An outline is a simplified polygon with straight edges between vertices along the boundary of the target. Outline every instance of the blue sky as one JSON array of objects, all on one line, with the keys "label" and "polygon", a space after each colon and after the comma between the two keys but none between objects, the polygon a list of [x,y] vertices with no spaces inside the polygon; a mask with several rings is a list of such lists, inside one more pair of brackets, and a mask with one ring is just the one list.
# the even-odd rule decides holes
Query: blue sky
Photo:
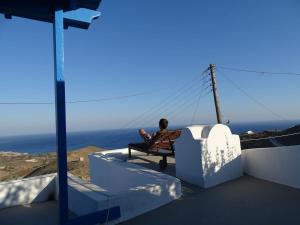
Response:
[{"label": "blue sky", "polygon": [[[127,95],[147,91],[151,92],[146,95],[128,99],[103,102],[73,104],[67,106],[68,131],[92,130],[125,127],[125,123],[144,113],[148,120],[138,121],[130,126],[150,126],[156,124],[159,117],[167,117],[172,125],[181,124],[189,124],[196,107],[198,88],[201,93],[201,80],[190,81],[208,67],[209,63],[240,68],[280,72],[285,71],[300,73],[300,13],[300,4],[296,1],[235,1],[159,0],[146,1],[134,0],[104,0],[99,8],[103,15],[92,24],[89,31],[71,28],[65,32],[65,68],[67,100],[90,99]],[[7,20],[0,16],[0,55],[1,63],[0,102],[47,102],[54,100],[52,29],[52,25],[18,18]],[[223,70],[216,72],[224,118],[233,122],[274,120],[278,119],[246,97],[223,78],[222,74],[228,76],[255,98],[286,119],[299,119],[299,107],[298,100],[300,77],[284,76],[268,76]],[[0,105],[0,135],[43,133],[54,132],[54,105]],[[193,123],[212,123],[215,119],[212,95],[202,98]],[[147,116],[147,112],[169,96],[176,96],[177,89],[186,82],[191,83],[193,90],[182,95],[182,99],[170,98],[170,107],[162,112],[155,110]],[[184,105],[184,101],[191,101],[191,104]]]}]

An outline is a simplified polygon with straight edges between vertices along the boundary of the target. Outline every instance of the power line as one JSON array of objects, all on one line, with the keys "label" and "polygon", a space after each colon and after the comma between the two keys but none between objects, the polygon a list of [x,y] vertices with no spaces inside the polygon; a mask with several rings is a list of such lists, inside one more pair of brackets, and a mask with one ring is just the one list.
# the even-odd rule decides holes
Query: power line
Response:
[{"label": "power line", "polygon": [[139,126],[143,127],[147,126],[149,122],[156,120],[159,115],[164,115],[169,114],[170,110],[171,112],[177,110],[177,107],[182,105],[186,100],[187,99],[193,99],[193,95],[192,94],[199,89],[195,84],[193,88],[190,88],[183,90],[185,91],[180,92],[176,95],[173,95],[174,98],[168,99],[167,101],[163,101],[163,104],[159,104],[159,105],[146,112],[139,117],[135,119],[133,119],[133,123],[128,127],[128,124],[126,128],[131,128]]},{"label": "power line", "polygon": [[[189,80],[180,85],[178,89],[174,89],[174,91],[168,96],[157,104],[153,106],[150,107],[142,113],[133,119],[127,122],[120,126],[120,130],[117,134],[111,135],[106,135],[105,137],[107,138],[112,136],[116,137],[120,136],[126,132],[125,128],[126,129],[132,128],[136,128],[141,122],[144,123],[150,119],[150,118],[154,118],[157,114],[157,113],[162,111],[162,108],[164,112],[165,110],[166,106],[168,111],[169,110],[181,101],[178,100],[180,99],[184,96],[191,91],[195,90],[195,87],[197,87],[198,82],[194,82],[201,77],[197,74],[194,76]],[[168,90],[170,89],[165,89]]]},{"label": "power line", "polygon": [[[175,119],[177,115],[178,117],[179,112],[180,112],[189,108],[197,102],[198,98],[194,99],[196,98],[189,98],[188,101],[183,102],[180,106],[176,108],[176,111],[171,111],[168,116],[168,118],[169,118],[173,117],[174,120],[174,116],[175,114]],[[110,141],[111,143],[109,144],[113,145],[117,143],[121,140],[122,140],[122,133],[120,133],[120,134],[116,136],[114,134],[114,140]],[[198,97],[202,98],[208,95],[211,91],[209,92],[207,92],[201,95],[201,92],[197,93],[197,97]]]},{"label": "power line", "polygon": [[260,140],[264,140],[278,138],[291,136],[298,135],[300,134],[300,132],[296,132],[298,133],[287,134],[285,135],[281,135],[269,137],[259,138],[247,139],[241,140],[241,142],[256,141]]},{"label": "power line", "polygon": [[[124,124],[120,126],[122,130],[116,134],[112,135],[107,135],[106,137],[114,136],[114,140],[119,140],[120,138],[126,131],[125,129],[136,128],[140,125],[142,127],[148,123],[149,121],[153,121],[157,115],[165,114],[169,111],[171,111],[168,116],[177,112],[178,108],[177,106],[181,107],[184,106],[192,100],[194,100],[194,96],[189,96],[196,90],[201,92],[197,92],[197,96],[202,93],[208,89],[208,87],[203,88],[203,84],[201,89],[198,86],[199,83],[194,81],[202,77],[197,74],[196,75],[176,89],[166,98],[161,101],[156,105],[151,107],[147,110],[135,118]],[[205,76],[206,71],[201,74]],[[113,141],[114,144],[117,141]]]},{"label": "power line", "polygon": [[[158,110],[154,108],[155,110],[153,114],[151,115],[153,120],[157,115],[158,113],[156,112],[160,112],[160,114],[166,113],[169,111],[173,112],[172,111],[172,110],[176,112],[177,106],[178,104],[179,106],[179,107],[187,101],[186,99],[194,99],[194,96],[190,96],[186,94],[188,93],[196,91],[197,91],[197,97],[199,92],[202,93],[206,91],[209,87],[210,89],[210,85],[204,87],[205,84],[201,84],[203,85],[199,88],[199,87],[195,81],[195,79],[194,79],[192,80],[191,81],[192,87],[188,86],[187,86],[179,91],[174,95],[172,94],[167,100],[162,102],[163,103],[162,106],[159,106]],[[148,120],[152,118],[149,116],[147,116],[149,117],[145,119]],[[175,110],[171,109],[174,108],[175,108]],[[195,77],[198,78],[200,77]]]},{"label": "power line", "polygon": [[[201,90],[201,91],[192,96],[193,97],[185,101],[177,107],[176,106],[176,110],[171,111],[168,116],[170,117],[176,115],[175,117],[181,112],[192,106],[196,103],[202,98],[203,98],[208,95],[212,91],[206,92],[204,91],[206,90]],[[180,110],[177,109],[179,108]]]},{"label": "power line", "polygon": [[[231,79],[223,73],[222,72],[222,77],[223,77],[230,83],[235,87],[247,97],[258,105],[262,108],[269,112],[270,113],[274,116],[280,119],[281,120],[285,120],[287,119],[272,110],[267,106],[252,96],[247,92]],[[219,69],[218,71],[220,72]]]},{"label": "power line", "polygon": [[156,118],[158,114],[159,115],[165,115],[169,113],[169,112],[176,111],[178,106],[179,107],[182,106],[187,100],[188,99],[193,99],[194,97],[194,95],[192,95],[194,92],[199,90],[199,87],[195,86],[196,88],[186,90],[182,95],[178,96],[177,96],[173,99],[172,99],[161,107],[150,116],[152,117],[148,116],[146,119],[146,121],[150,121]]},{"label": "power line", "polygon": [[192,79],[187,81],[183,84],[177,89],[175,89],[173,93],[169,95],[164,99],[161,101],[156,105],[152,106],[136,118],[123,125],[122,127],[125,127],[129,125],[133,122],[135,125],[137,120],[137,119],[141,119],[145,117],[150,117],[145,115],[149,114],[157,113],[157,110],[160,110],[173,103],[171,102],[177,100],[183,95],[181,94],[185,94],[194,88],[197,83],[195,82],[198,78],[199,80],[199,75],[197,73]]},{"label": "power line", "polygon": [[119,96],[104,98],[95,99],[83,100],[69,101],[65,102],[69,104],[80,103],[97,102],[105,101],[116,100],[125,99],[139,96],[143,96],[146,95],[163,91],[166,91],[163,89],[154,89],[154,90],[143,92],[132,94],[131,95]]},{"label": "power line", "polygon": [[237,68],[228,67],[224,66],[218,66],[216,67],[222,69],[227,70],[241,72],[255,73],[263,75],[277,75],[282,76],[280,75],[296,76],[300,76],[300,73],[284,72],[276,72],[264,71],[252,70]]},{"label": "power line", "polygon": [[199,95],[198,100],[196,104],[195,110],[194,110],[190,124],[192,125],[193,124],[198,110],[200,103],[200,101],[203,96],[201,95]]},{"label": "power line", "polygon": [[[182,108],[180,109],[182,110],[174,111],[173,114],[175,111],[175,114],[171,116],[173,116],[173,119],[179,117],[177,116],[181,116],[181,114],[180,114],[182,111],[187,109],[198,104],[198,109],[200,104],[201,99],[205,98],[207,96],[211,93],[211,90],[207,92],[198,93],[201,94],[194,97],[196,98],[192,101],[187,102],[187,104],[184,104]],[[190,123],[191,125],[191,123],[189,120],[187,123],[186,121],[187,125],[189,121]],[[192,113],[194,113],[193,118],[195,114],[195,111]],[[174,115],[176,115],[175,116],[174,118]],[[196,117],[195,115],[195,117],[194,120]]]},{"label": "power line", "polygon": [[[165,91],[165,89],[157,89],[149,91],[136,93],[128,95],[103,98],[92,99],[82,100],[66,101],[66,104],[85,103],[97,102],[108,101],[126,99],[141,96],[148,95],[146,94],[151,94],[154,92],[158,92]],[[53,102],[0,102],[0,105],[51,105],[56,104]]]},{"label": "power line", "polygon": [[168,109],[175,106],[176,105],[175,101],[178,102],[183,98],[184,100],[186,95],[197,88],[197,86],[195,82],[191,82],[191,83],[183,85],[183,88],[181,88],[177,90],[175,90],[175,94],[173,94],[173,93],[166,98],[161,101],[156,105],[152,106],[147,110],[142,113],[137,117],[126,123],[121,127],[126,128],[131,128],[132,126],[136,126],[140,121],[143,122],[147,119],[154,117],[160,112],[164,111],[166,108]]}]

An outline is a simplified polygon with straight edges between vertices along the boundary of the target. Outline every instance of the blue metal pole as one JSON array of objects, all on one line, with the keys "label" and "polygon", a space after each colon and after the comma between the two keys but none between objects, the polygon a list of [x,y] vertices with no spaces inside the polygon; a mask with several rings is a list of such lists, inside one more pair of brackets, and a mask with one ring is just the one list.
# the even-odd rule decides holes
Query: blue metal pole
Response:
[{"label": "blue metal pole", "polygon": [[64,47],[63,24],[64,18],[62,9],[55,10],[55,14],[53,26],[54,42],[54,57],[55,79],[55,95],[56,117],[56,130],[57,152],[57,168],[59,196],[59,221],[60,225],[64,225],[67,224],[68,218],[68,201],[67,178],[67,157],[66,134],[66,122],[65,99],[65,92],[64,69]]}]

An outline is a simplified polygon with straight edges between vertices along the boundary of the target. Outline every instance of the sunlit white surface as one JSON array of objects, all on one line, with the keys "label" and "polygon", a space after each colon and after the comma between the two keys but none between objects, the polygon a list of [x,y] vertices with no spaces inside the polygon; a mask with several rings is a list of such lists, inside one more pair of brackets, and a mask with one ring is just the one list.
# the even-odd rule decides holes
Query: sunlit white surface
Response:
[{"label": "sunlit white surface", "polygon": [[248,149],[242,151],[243,166],[245,173],[258,178],[286,185],[297,188],[300,188],[300,146],[299,145],[295,146],[288,146],[268,148]]},{"label": "sunlit white surface", "polygon": [[[179,179],[168,175],[130,163],[126,162],[128,150],[126,149],[121,149],[119,150],[109,151],[102,153],[96,153],[89,155],[90,165],[90,170],[91,182],[107,191],[105,194],[109,196],[109,200],[110,204],[119,205],[121,208],[121,218],[118,222],[123,221],[152,210],[179,198],[181,195],[181,184]],[[138,154],[137,152],[133,152],[133,154]]]},{"label": "sunlit white surface", "polygon": [[191,126],[183,129],[180,137],[176,140],[175,145],[176,171],[176,176],[184,181],[206,188],[228,181],[241,176],[242,174],[241,150],[239,136],[233,135],[228,127],[222,124],[212,125],[213,126],[203,125]]}]

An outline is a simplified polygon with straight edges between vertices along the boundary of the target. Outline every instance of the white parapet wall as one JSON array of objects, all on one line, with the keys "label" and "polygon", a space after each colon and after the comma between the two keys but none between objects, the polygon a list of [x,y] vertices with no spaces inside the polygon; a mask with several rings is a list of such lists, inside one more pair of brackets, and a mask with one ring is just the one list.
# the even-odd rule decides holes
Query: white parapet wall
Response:
[{"label": "white parapet wall", "polygon": [[[57,173],[47,175],[39,176],[0,183],[0,209],[27,204],[44,202],[57,199],[58,190],[57,189]],[[87,181],[85,181],[69,173],[68,176],[68,192],[69,210],[73,212],[75,215],[80,216],[95,212],[115,206],[120,203],[117,201],[113,202],[114,196],[107,194],[107,191]],[[107,224],[114,224],[118,221],[112,221]]]},{"label": "white parapet wall", "polygon": [[176,176],[182,180],[197,185],[201,187],[206,188],[228,181],[241,176],[243,172],[242,170],[241,153],[240,140],[238,135],[233,135],[228,127],[222,124],[212,125],[213,126],[205,125],[197,125],[188,127],[183,130],[180,137],[176,140],[175,145],[176,171]]},{"label": "white parapet wall", "polygon": [[55,180],[56,174],[51,174],[29,178],[11,181],[5,182],[0,182],[0,209],[3,208],[11,207],[19,205],[39,202],[43,202],[55,197],[54,192],[55,194]]},{"label": "white parapet wall", "polygon": [[288,146],[267,148],[249,149],[242,151],[242,157],[244,172],[254,177],[278,183],[282,184],[296,188],[300,188],[300,145],[295,146]]},{"label": "white parapet wall", "polygon": [[[148,169],[132,164],[126,162],[128,149],[121,149],[89,155],[90,162],[91,182],[83,180],[71,174],[68,174],[68,194],[69,210],[73,212],[76,216],[81,216],[117,206],[120,206],[121,212],[121,218],[108,222],[110,225],[122,222],[157,208],[181,197],[181,185],[180,180],[162,173]],[[46,201],[56,199],[58,192],[56,185],[57,174],[50,174],[41,176],[0,183],[0,209],[20,205]],[[132,154],[138,154],[134,150]]]},{"label": "white parapet wall", "polygon": [[113,206],[108,204],[109,197],[106,193],[107,191],[91,183],[92,182],[85,181],[69,173],[68,176],[68,196],[69,210],[76,214],[77,216],[81,216],[96,212],[100,210],[106,209]]},{"label": "white parapet wall", "polygon": [[137,216],[152,210],[179,198],[181,195],[181,185],[180,180],[174,177],[155,171],[138,166],[117,158],[113,156],[115,155],[122,158],[122,155],[127,156],[128,152],[127,148],[122,150],[115,150],[109,154],[98,154],[96,153],[89,155],[90,165],[90,174],[92,183],[102,188],[108,199],[105,203],[109,206],[120,206],[121,210],[121,218],[116,222],[121,222]]}]

